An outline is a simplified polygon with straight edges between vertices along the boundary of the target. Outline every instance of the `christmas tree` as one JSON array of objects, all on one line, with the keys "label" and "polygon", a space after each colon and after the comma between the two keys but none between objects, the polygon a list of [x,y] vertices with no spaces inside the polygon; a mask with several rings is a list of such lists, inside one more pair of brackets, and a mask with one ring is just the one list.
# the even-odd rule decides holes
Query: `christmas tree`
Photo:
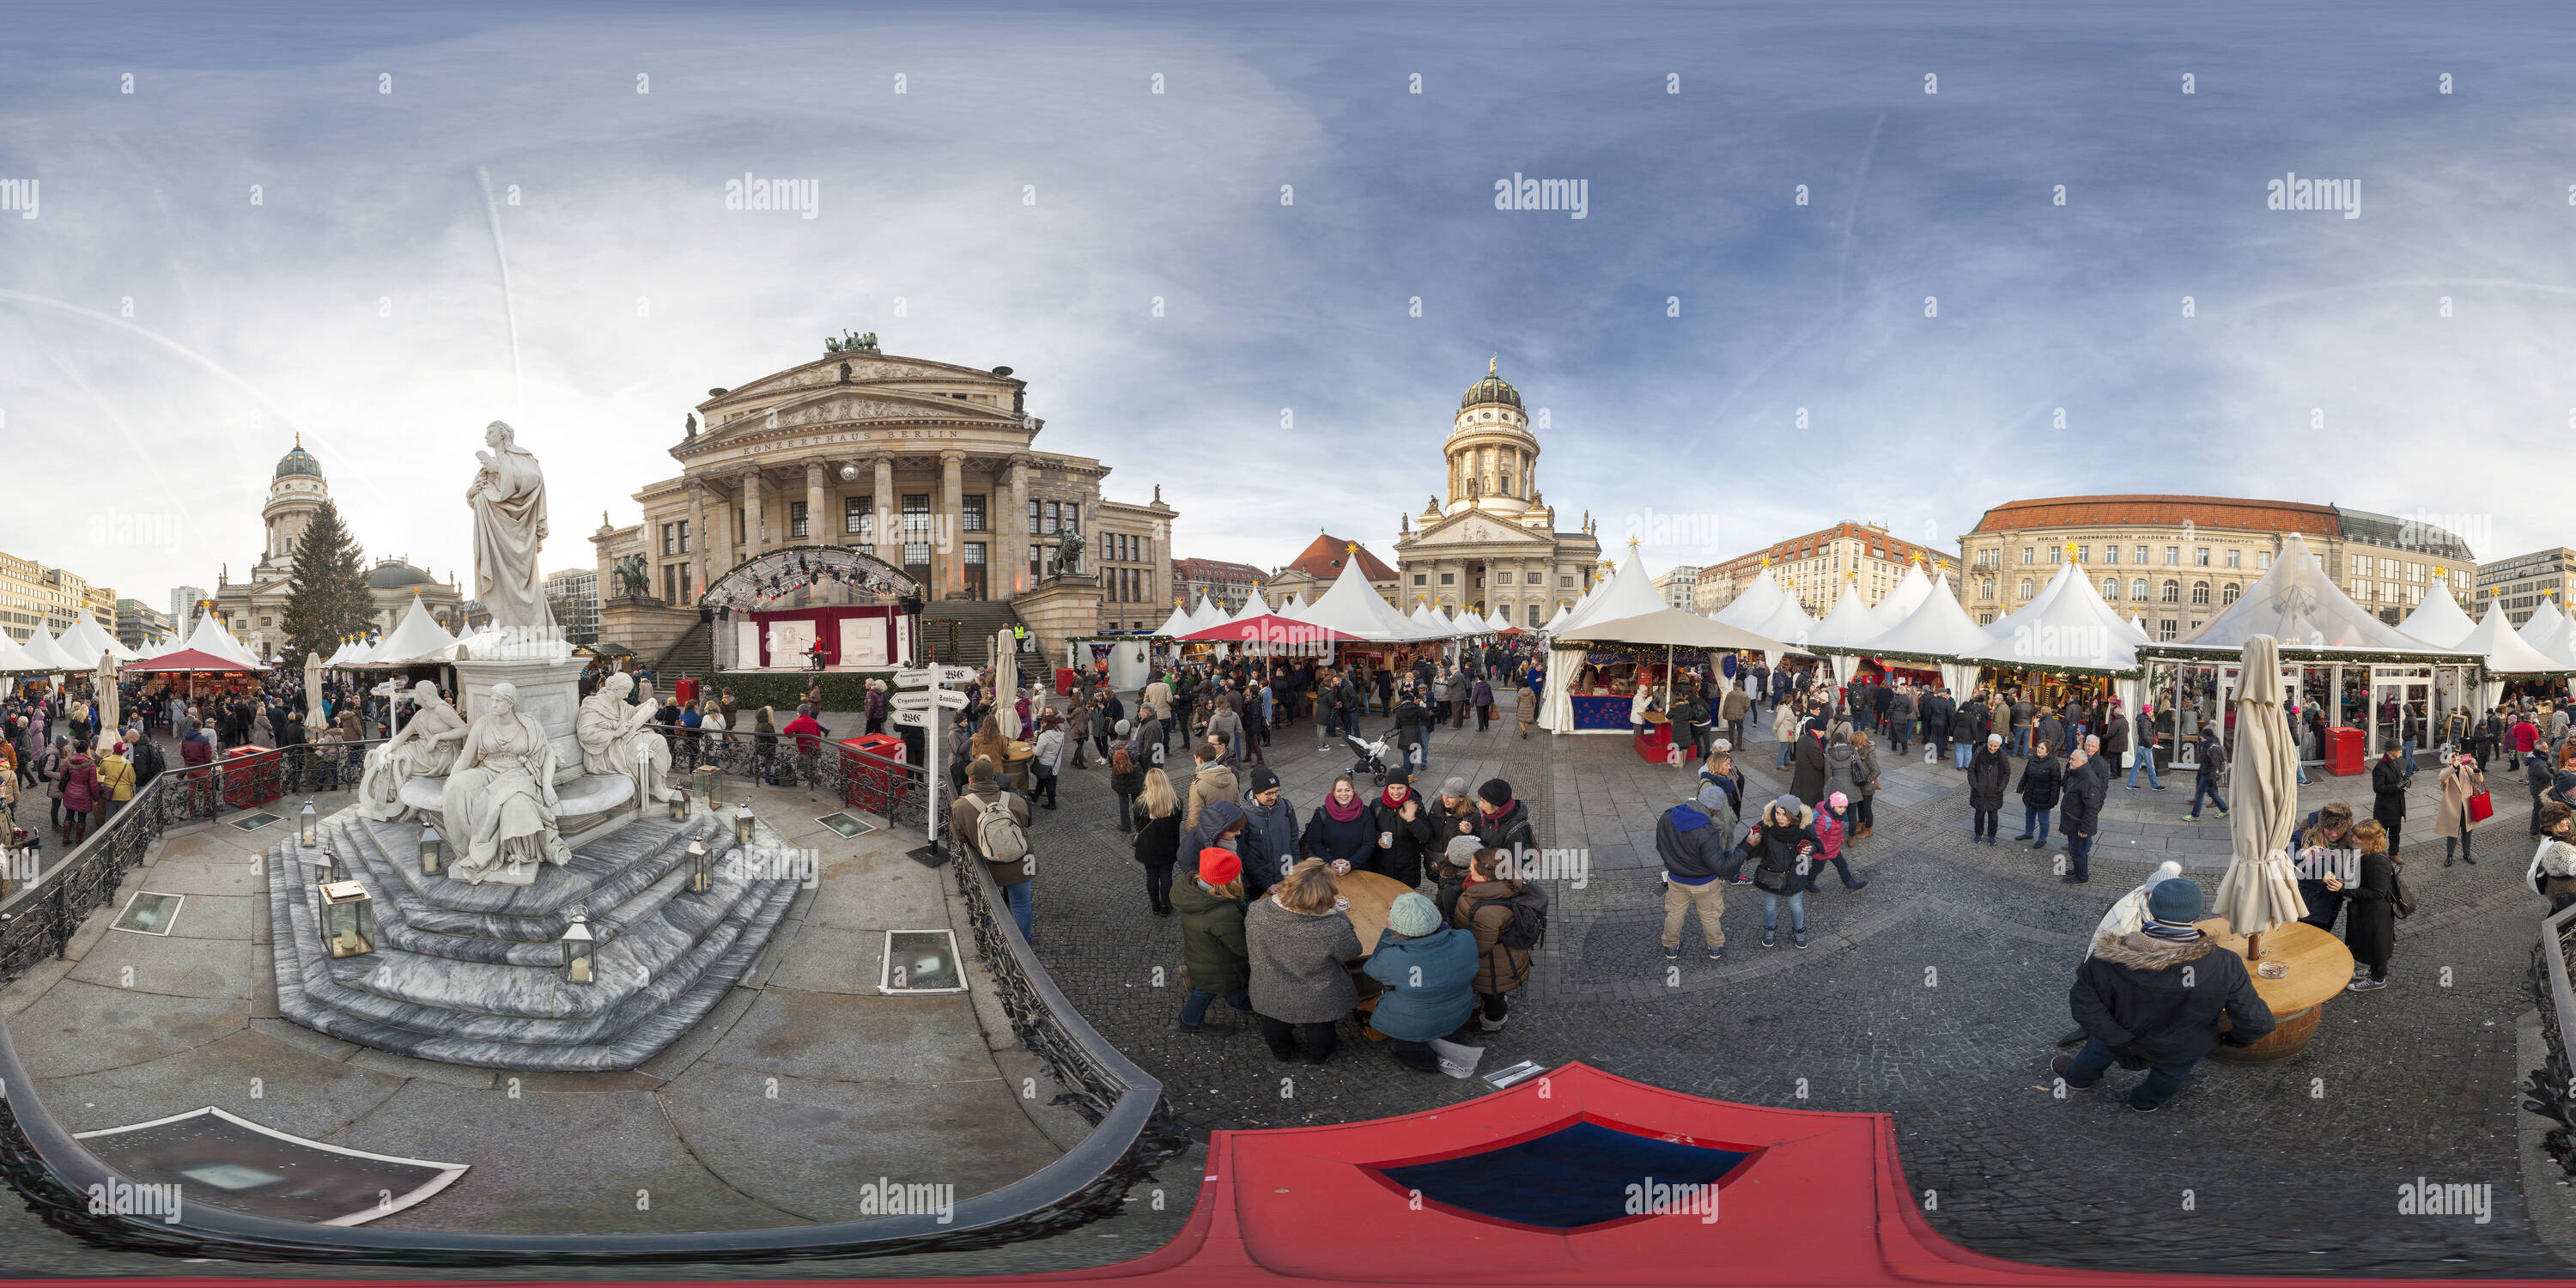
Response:
[{"label": "christmas tree", "polygon": [[308,651],[329,658],[344,637],[367,631],[373,616],[370,587],[361,549],[340,518],[334,503],[324,499],[293,551],[294,567],[282,623],[288,637],[284,656],[290,665],[300,666]]}]

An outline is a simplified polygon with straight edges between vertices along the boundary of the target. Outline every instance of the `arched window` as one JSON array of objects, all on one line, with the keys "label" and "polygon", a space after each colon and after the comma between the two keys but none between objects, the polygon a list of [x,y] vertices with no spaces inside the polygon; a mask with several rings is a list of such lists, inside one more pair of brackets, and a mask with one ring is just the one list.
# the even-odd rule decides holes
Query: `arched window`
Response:
[{"label": "arched window", "polygon": [[2205,581],[2197,581],[2193,583],[2191,603],[2197,606],[2207,606],[2210,602],[2210,584]]},{"label": "arched window", "polygon": [[2147,602],[2150,598],[2150,582],[2144,578],[2137,578],[2131,584],[2131,599],[2136,602]]},{"label": "arched window", "polygon": [[2232,605],[2240,598],[2241,592],[2240,586],[2236,583],[2232,582],[2224,584],[2221,593],[2221,605]]},{"label": "arched window", "polygon": [[2168,579],[2163,582],[2161,589],[2161,602],[2170,604],[2179,603],[2180,583],[2173,579]]},{"label": "arched window", "polygon": [[1982,579],[1980,598],[1987,599],[1993,599],[1996,594],[1996,581],[1992,578]]},{"label": "arched window", "polygon": [[2120,592],[2120,581],[2116,578],[2109,578],[2104,581],[2102,589],[2103,595],[2106,600],[2118,600]]},{"label": "arched window", "polygon": [[2019,597],[2026,600],[2034,594],[2034,584],[2031,578],[2023,578],[2019,586]]}]

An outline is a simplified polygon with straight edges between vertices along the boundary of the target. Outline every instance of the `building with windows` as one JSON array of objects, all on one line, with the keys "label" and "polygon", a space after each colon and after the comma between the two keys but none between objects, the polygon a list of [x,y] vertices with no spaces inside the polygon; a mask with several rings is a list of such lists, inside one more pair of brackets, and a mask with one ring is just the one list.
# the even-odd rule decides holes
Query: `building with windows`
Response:
[{"label": "building with windows", "polygon": [[2462,606],[2474,618],[2482,620],[2491,602],[2500,606],[2511,623],[2519,628],[2545,599],[2556,599],[2564,611],[2571,574],[2576,574],[2576,548],[2556,547],[2478,565],[2475,574],[2475,601],[2462,596]]},{"label": "building with windows", "polygon": [[1501,380],[1490,362],[1488,375],[1465,391],[1445,440],[1446,489],[1417,514],[1402,516],[1395,547],[1401,583],[1393,602],[1408,614],[1420,602],[1444,612],[1468,611],[1536,628],[1591,588],[1603,556],[1593,521],[1587,513],[1578,531],[1558,531],[1555,510],[1546,503],[1534,477],[1541,449],[1536,430],[1551,427],[1545,408],[1531,414],[1517,388]]},{"label": "building with windows", "polygon": [[174,633],[183,640],[194,627],[198,614],[197,606],[209,597],[205,588],[194,586],[178,586],[171,589],[168,619]]},{"label": "building with windows", "polygon": [[1178,588],[1177,593],[1187,606],[1194,608],[1203,594],[1229,613],[1240,612],[1269,576],[1253,565],[1216,560],[1184,558],[1173,561],[1173,578]]},{"label": "building with windows", "polygon": [[2474,557],[2460,538],[2438,527],[2333,505],[2191,496],[2114,495],[2017,500],[1991,508],[1960,542],[1967,586],[1961,604],[1978,622],[1990,622],[2029,601],[2066,560],[2086,564],[2104,599],[2124,616],[2142,616],[2151,637],[2167,641],[2188,639],[2262,576],[2289,532],[2299,532],[2331,578],[2361,606],[2392,625],[2404,619],[2436,577],[2448,582],[2455,597],[2467,603],[2476,569]]},{"label": "building with windows", "polygon": [[171,619],[157,609],[131,598],[120,598],[117,602],[116,622],[113,634],[126,647],[139,650],[152,643],[171,638],[173,633]]},{"label": "building with windows", "polygon": [[1950,554],[1893,537],[1884,525],[1845,520],[1830,528],[1792,537],[1697,571],[1693,607],[1702,612],[1714,611],[1729,603],[1768,568],[1810,615],[1820,616],[1832,610],[1847,581],[1855,587],[1865,604],[1874,606],[1897,586],[1910,566],[1921,564],[1926,576],[1945,575],[1957,586],[1958,560]]},{"label": "building with windows", "polygon": [[[1319,534],[1303,551],[1272,574],[1262,587],[1266,601],[1276,607],[1293,595],[1302,596],[1304,603],[1312,604],[1335,582],[1346,558],[1356,558],[1371,587],[1391,604],[1398,604],[1399,573],[1360,544],[1331,534]],[[1195,609],[1197,602],[1193,598],[1181,606],[1186,610]],[[1410,599],[1401,604],[1410,612]]]},{"label": "building with windows", "polygon": [[1695,565],[1681,565],[1656,576],[1653,580],[1655,588],[1668,606],[1685,611],[1693,610],[1696,604],[1700,567]]},{"label": "building with windows", "polygon": [[597,640],[600,612],[598,571],[590,568],[575,568],[548,574],[545,579],[545,589],[552,617],[570,643],[587,646]]},{"label": "building with windows", "polygon": [[[265,660],[285,644],[284,618],[298,546],[312,518],[330,494],[318,460],[300,446],[300,435],[293,449],[278,461],[262,515],[266,536],[264,551],[243,582],[232,581],[227,567],[219,572],[218,585],[212,597],[217,611],[234,635]],[[374,627],[380,634],[390,632],[415,595],[422,597],[429,612],[444,628],[456,633],[467,624],[465,597],[452,578],[443,583],[427,571],[398,558],[377,559],[368,572]]]},{"label": "building with windows", "polygon": [[15,642],[24,642],[40,624],[56,637],[85,614],[112,634],[116,628],[115,591],[92,586],[74,572],[0,552],[0,628]]},{"label": "building with windows", "polygon": [[[1040,451],[1033,444],[1046,422],[1027,411],[1026,385],[1007,366],[985,370],[850,346],[736,387],[711,389],[667,451],[680,470],[633,493],[642,521],[627,527],[604,523],[592,537],[601,582],[628,553],[642,553],[655,597],[672,610],[691,609],[714,580],[764,552],[805,545],[842,545],[901,569],[921,586],[924,600],[1009,601],[1037,589],[1067,533],[1084,538],[1071,591],[1099,601],[1080,616],[1101,627],[1168,613],[1169,531],[1176,512],[1156,493],[1149,503],[1112,503],[1101,492],[1110,468],[1093,458]],[[602,632],[650,657],[658,636],[609,612]]]}]

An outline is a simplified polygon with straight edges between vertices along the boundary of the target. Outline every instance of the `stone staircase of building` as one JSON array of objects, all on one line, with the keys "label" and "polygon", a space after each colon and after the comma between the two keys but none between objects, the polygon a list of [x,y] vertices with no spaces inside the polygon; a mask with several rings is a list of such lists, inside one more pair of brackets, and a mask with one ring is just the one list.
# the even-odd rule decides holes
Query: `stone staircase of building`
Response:
[{"label": "stone staircase of building", "polygon": [[939,662],[980,667],[993,663],[992,636],[1019,621],[1015,610],[1005,601],[956,600],[935,602],[925,606],[920,623],[924,650]]},{"label": "stone staircase of building", "polygon": [[700,622],[692,625],[651,663],[656,675],[676,679],[683,676],[704,677],[712,672],[712,628],[708,623]]}]

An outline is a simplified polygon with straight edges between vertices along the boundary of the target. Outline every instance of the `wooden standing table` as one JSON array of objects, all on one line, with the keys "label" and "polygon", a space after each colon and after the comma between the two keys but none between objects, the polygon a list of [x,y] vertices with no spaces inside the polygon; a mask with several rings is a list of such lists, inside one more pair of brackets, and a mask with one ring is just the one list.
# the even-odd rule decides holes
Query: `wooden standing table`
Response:
[{"label": "wooden standing table", "polygon": [[[2268,1035],[2247,1047],[2220,1045],[2211,1052],[2212,1058],[2235,1063],[2261,1063],[2285,1059],[2302,1051],[2316,1030],[2323,1004],[2350,984],[2355,960],[2343,942],[2330,933],[2303,922],[2292,922],[2263,933],[2264,956],[2257,962],[2246,962],[2255,989],[2275,1016],[2276,1028]],[[2220,948],[2244,956],[2245,938],[2231,933],[2225,918],[2210,918],[2194,924]],[[2273,980],[2254,972],[2260,964],[2273,961],[2285,963],[2289,973]]]},{"label": "wooden standing table", "polygon": [[1334,877],[1337,892],[1349,901],[1347,912],[1361,946],[1363,958],[1373,953],[1380,937],[1387,929],[1391,906],[1396,898],[1415,889],[1382,874],[1359,870]]}]

